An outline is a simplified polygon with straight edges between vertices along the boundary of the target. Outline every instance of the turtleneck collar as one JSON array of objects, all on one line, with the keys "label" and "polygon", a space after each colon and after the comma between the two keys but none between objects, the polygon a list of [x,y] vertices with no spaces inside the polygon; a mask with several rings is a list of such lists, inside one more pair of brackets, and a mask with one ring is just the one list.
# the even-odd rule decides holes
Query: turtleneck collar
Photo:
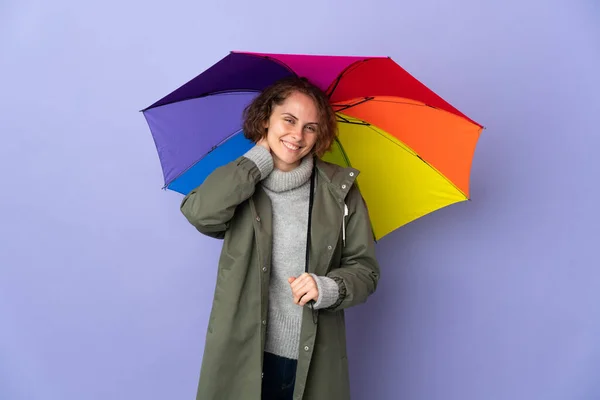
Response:
[{"label": "turtleneck collar", "polygon": [[310,178],[313,169],[314,161],[312,155],[307,155],[302,160],[299,166],[292,170],[287,172],[282,171],[276,168],[262,181],[262,185],[274,192],[282,192],[294,189],[299,187],[306,183]]}]

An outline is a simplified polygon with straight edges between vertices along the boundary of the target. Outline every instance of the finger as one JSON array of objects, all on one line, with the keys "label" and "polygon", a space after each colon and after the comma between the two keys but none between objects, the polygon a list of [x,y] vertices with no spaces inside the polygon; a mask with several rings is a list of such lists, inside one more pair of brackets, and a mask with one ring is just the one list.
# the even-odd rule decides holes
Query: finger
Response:
[{"label": "finger", "polygon": [[[304,294],[305,293],[314,288],[310,281],[309,281],[303,280],[305,281],[301,281],[298,283],[294,282],[292,287],[292,291],[295,292]],[[295,283],[296,285],[294,286]]]},{"label": "finger", "polygon": [[309,273],[303,273],[291,283],[293,298],[295,304],[300,304],[300,300],[309,292],[312,291],[316,292],[318,297],[318,291],[317,286],[315,281]]},{"label": "finger", "polygon": [[303,275],[298,276],[300,277],[294,278],[294,280],[290,282],[288,278],[288,283],[289,281],[292,285],[292,288],[296,287],[301,280],[302,276]]},{"label": "finger", "polygon": [[289,277],[291,278],[288,278],[288,283],[290,283],[290,284],[296,280],[298,278],[293,277]]},{"label": "finger", "polygon": [[296,290],[298,291],[294,291],[293,298],[294,296],[294,303],[298,305],[303,296],[305,296],[308,292],[308,290]]},{"label": "finger", "polygon": [[308,284],[303,286],[292,289],[292,291],[295,303],[298,304],[303,296],[304,296],[312,290],[314,290],[317,288],[311,288]]},{"label": "finger", "polygon": [[305,294],[300,300],[298,304],[301,306],[303,306],[307,303],[312,300],[315,300],[315,302],[318,298],[318,294],[316,290],[311,290]]},{"label": "finger", "polygon": [[302,287],[308,280],[312,280],[312,278],[309,274],[305,273],[304,273],[301,275],[296,279],[295,280],[293,285],[292,283],[292,287],[295,288]]},{"label": "finger", "polygon": [[305,287],[295,293],[294,300],[295,303],[302,306],[312,300],[317,300],[319,295],[318,287],[314,287],[310,288]]}]

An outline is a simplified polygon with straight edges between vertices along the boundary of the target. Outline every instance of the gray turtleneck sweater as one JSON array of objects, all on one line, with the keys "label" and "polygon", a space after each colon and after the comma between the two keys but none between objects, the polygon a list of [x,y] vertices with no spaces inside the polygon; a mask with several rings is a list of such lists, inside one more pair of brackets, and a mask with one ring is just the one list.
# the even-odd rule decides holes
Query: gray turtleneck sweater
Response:
[{"label": "gray turtleneck sweater", "polygon": [[[313,165],[313,157],[304,157],[300,165],[292,171],[286,172],[274,168],[272,156],[268,150],[261,146],[255,146],[244,155],[255,163],[261,172],[261,184],[272,202],[273,222],[272,265],[269,290],[268,322],[266,336],[265,351],[291,359],[297,359],[302,316],[302,308],[294,303],[291,287],[287,279],[291,277],[297,277],[304,273],[307,233],[310,181]],[[311,274],[317,284],[319,296],[314,305],[315,310],[330,307],[338,301],[339,291],[337,283],[331,278]]]}]

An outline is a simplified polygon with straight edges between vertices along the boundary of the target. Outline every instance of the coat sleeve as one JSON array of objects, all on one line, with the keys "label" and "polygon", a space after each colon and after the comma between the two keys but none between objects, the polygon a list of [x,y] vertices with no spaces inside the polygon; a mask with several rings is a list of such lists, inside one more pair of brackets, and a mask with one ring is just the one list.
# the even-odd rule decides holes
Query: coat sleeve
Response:
[{"label": "coat sleeve", "polygon": [[255,190],[256,184],[260,182],[261,176],[269,173],[269,166],[267,161],[271,157],[268,151],[255,147],[245,155],[225,165],[214,170],[201,185],[191,191],[183,200],[180,207],[183,214],[192,225],[200,232],[211,237],[220,239],[224,237],[237,206],[251,197]]},{"label": "coat sleeve", "polygon": [[375,292],[380,276],[380,268],[375,255],[375,242],[371,224],[366,205],[357,187],[355,185],[350,191],[347,197],[347,204],[351,214],[347,218],[346,235],[346,244],[342,251],[342,255],[339,268],[331,270],[327,275],[338,283],[340,290],[340,296],[338,300],[329,310],[335,311],[347,308],[365,302],[370,295]]}]

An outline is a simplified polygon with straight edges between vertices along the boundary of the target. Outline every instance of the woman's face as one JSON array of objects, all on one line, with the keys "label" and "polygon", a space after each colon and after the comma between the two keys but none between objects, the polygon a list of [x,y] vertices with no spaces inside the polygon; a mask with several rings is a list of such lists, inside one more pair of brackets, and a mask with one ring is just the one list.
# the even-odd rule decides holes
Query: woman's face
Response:
[{"label": "woman's face", "polygon": [[317,141],[319,116],[317,108],[311,97],[299,92],[292,92],[283,103],[274,107],[270,117],[265,126],[268,130],[267,141],[272,153],[275,168],[284,171],[289,171],[297,167],[301,162],[302,158],[310,153]]}]

